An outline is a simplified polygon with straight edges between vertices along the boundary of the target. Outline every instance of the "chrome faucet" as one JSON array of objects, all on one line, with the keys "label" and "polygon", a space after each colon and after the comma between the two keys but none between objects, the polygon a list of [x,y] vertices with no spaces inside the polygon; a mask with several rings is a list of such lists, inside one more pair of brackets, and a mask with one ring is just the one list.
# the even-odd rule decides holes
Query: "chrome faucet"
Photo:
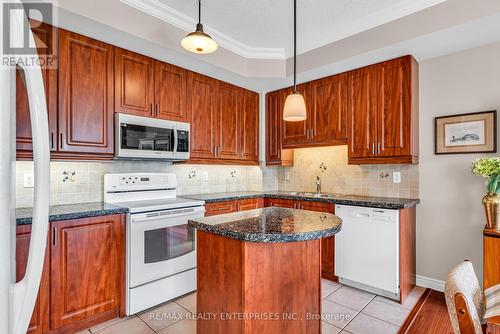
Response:
[{"label": "chrome faucet", "polygon": [[321,192],[321,180],[319,176],[317,176],[316,179],[316,183],[317,193],[320,194]]}]

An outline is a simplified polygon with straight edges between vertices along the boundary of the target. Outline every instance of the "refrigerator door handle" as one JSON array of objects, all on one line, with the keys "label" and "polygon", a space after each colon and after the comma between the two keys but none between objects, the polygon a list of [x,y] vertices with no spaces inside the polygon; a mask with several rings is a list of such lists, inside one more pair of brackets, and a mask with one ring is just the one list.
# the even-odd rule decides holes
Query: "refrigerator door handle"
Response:
[{"label": "refrigerator door handle", "polygon": [[[45,93],[41,70],[38,65],[26,67],[22,64],[18,64],[24,72],[29,105],[33,143],[33,154],[35,183],[34,192],[32,225],[28,259],[24,278],[17,283],[12,283],[10,291],[11,312],[9,320],[12,334],[22,334],[26,333],[32,314],[38,293],[44,262],[47,242],[49,209],[50,159],[48,119]],[[16,15],[11,12],[13,34],[16,39],[23,40],[24,23],[27,19],[23,11],[17,11]],[[28,37],[31,45],[35,45],[33,34],[30,30]]]}]

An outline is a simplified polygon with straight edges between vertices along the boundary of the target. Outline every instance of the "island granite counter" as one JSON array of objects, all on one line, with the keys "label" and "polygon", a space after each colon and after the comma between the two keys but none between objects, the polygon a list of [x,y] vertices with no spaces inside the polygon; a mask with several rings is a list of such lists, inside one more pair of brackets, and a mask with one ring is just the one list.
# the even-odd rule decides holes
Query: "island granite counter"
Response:
[{"label": "island granite counter", "polygon": [[197,229],[197,313],[211,315],[197,320],[197,333],[321,333],[321,263],[320,258],[321,238],[331,237],[341,230],[341,220],[333,214],[275,207],[226,214],[190,220],[188,225]]}]

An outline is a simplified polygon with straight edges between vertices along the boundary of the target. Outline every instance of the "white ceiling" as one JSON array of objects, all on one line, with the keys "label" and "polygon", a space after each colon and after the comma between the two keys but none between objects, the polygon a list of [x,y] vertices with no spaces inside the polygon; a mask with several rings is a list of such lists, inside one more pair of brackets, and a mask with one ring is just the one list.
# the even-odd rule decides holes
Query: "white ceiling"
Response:
[{"label": "white ceiling", "polygon": [[[59,7],[58,26],[241,86],[258,91],[267,91],[291,85],[292,63],[289,54],[292,44],[292,0],[203,0],[202,20],[206,31],[216,39],[220,46],[216,53],[205,55],[194,55],[180,48],[180,40],[194,28],[197,13],[195,0],[44,0],[54,2]],[[475,47],[500,41],[500,1],[495,0],[333,0],[298,0],[299,11],[298,42],[300,56],[297,61],[298,83],[303,82],[411,53],[419,61]]]},{"label": "white ceiling", "polygon": [[[293,53],[293,0],[203,0],[202,5],[202,19],[206,32],[212,35],[221,46],[246,58],[281,59],[290,57]],[[440,0],[297,0],[298,54],[303,53],[411,14],[445,1]],[[125,3],[186,31],[193,30],[198,14],[198,0],[121,0]]]}]

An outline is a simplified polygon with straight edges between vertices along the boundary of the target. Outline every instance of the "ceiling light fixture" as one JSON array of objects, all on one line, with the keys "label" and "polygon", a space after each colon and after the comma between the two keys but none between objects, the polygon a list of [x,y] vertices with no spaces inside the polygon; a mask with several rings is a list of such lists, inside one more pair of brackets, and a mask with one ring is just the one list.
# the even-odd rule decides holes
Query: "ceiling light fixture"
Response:
[{"label": "ceiling light fixture", "polygon": [[304,99],[302,95],[298,92],[296,84],[296,0],[294,0],[294,53],[293,60],[294,82],[293,91],[286,99],[284,107],[283,117],[284,121],[302,121],[307,118],[306,113],[306,108]]},{"label": "ceiling light fixture", "polygon": [[196,30],[190,33],[185,37],[181,41],[181,46],[188,51],[198,54],[208,54],[213,52],[217,50],[218,46],[216,42],[212,39],[210,35],[206,34],[203,30],[203,26],[201,23],[201,0],[198,0],[199,7],[198,14],[198,22],[196,26]]}]

